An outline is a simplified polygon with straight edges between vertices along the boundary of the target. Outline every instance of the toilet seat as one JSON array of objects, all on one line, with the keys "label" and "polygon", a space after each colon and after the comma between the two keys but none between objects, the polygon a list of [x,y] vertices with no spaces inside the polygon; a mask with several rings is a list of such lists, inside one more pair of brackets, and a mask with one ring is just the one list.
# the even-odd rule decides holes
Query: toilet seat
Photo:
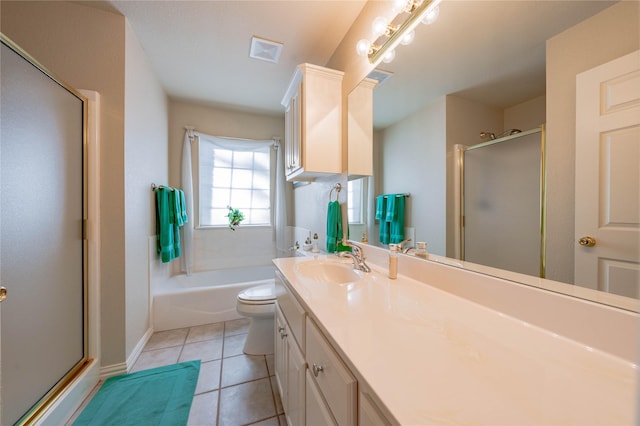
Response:
[{"label": "toilet seat", "polygon": [[238,302],[247,305],[262,305],[273,304],[277,297],[276,289],[274,284],[270,283],[249,288],[240,292],[237,297]]}]

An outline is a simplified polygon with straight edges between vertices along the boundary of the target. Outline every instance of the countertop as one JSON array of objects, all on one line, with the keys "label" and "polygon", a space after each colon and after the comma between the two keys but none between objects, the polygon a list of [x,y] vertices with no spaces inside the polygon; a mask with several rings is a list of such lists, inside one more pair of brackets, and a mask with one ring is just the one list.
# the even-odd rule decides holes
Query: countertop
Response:
[{"label": "countertop", "polygon": [[343,284],[314,281],[300,274],[297,265],[303,262],[340,260],[334,256],[278,258],[274,261],[309,314],[321,327],[338,352],[360,380],[364,380],[398,423],[405,425],[449,424],[564,424],[633,424],[637,394],[637,365],[627,361],[429,285],[428,280],[420,281],[399,274],[396,280],[387,279],[386,269],[374,266],[371,273],[359,273],[360,279]]}]

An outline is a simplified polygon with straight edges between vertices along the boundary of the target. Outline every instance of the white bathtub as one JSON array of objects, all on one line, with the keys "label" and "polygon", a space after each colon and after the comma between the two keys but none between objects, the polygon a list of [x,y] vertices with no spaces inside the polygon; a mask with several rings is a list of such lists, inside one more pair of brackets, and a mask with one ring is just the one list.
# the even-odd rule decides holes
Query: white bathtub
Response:
[{"label": "white bathtub", "polygon": [[274,281],[275,266],[271,265],[246,268],[240,268],[201,272],[190,275],[176,275],[155,286],[152,305],[154,331],[160,331],[193,326],[241,318],[236,311],[236,297],[239,292],[250,287]]}]

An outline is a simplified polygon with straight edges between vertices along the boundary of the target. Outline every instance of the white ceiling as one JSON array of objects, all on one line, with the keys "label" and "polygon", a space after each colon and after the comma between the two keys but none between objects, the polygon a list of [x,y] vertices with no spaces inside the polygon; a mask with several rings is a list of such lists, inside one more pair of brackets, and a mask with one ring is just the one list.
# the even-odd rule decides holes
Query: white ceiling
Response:
[{"label": "white ceiling", "polygon": [[[367,0],[306,0],[162,1],[114,0],[102,2],[79,2],[86,5],[119,12],[127,17],[163,87],[171,98],[220,107],[272,114],[283,114],[280,102],[296,65],[304,61],[325,66]],[[441,96],[452,93],[498,106],[507,106],[544,94],[545,81],[544,68],[546,39],[611,5],[614,1],[576,0],[443,0],[438,21],[432,26],[419,28],[413,45],[398,47],[396,58],[391,64],[382,64],[381,68],[394,72],[394,76],[375,90],[375,127],[385,127]],[[249,59],[249,46],[254,35],[284,44],[279,64]]]}]

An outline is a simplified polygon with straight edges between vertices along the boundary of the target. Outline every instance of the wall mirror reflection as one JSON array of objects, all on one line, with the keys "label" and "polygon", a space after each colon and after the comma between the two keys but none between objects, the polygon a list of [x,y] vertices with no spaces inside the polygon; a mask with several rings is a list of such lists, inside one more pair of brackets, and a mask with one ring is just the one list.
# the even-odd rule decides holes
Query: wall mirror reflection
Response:
[{"label": "wall mirror reflection", "polygon": [[[406,204],[406,228],[413,242],[426,241],[429,254],[462,260],[459,169],[456,165],[456,146],[471,147],[508,135],[510,128],[525,132],[545,126],[546,149],[543,156],[546,193],[536,206],[534,238],[538,238],[543,221],[546,229],[540,249],[532,251],[545,265],[544,277],[563,284],[553,289],[637,311],[640,293],[639,230],[640,219],[638,174],[640,96],[626,77],[639,75],[638,2],[601,1],[443,1],[437,22],[417,30],[413,44],[398,47],[394,61],[377,66],[387,78],[374,89],[373,177],[354,176],[349,185],[350,238],[380,246],[379,221],[375,220],[375,196],[387,193],[412,193]],[[503,255],[497,254],[499,262],[477,259],[478,265],[457,262],[464,266],[538,286],[539,266],[527,271],[502,263]],[[636,112],[630,123],[620,116],[615,124],[600,124],[600,110],[613,117],[616,111]],[[500,187],[481,172],[472,181],[491,194]],[[509,221],[514,214],[503,208],[489,213],[497,223]],[[511,236],[511,242],[532,239],[530,232]],[[482,249],[486,235],[478,241],[465,241]],[[597,98],[598,93],[606,93],[611,104]],[[540,186],[527,189],[539,197]],[[505,251],[521,250],[517,243]],[[514,179],[502,177],[504,184]]]}]

